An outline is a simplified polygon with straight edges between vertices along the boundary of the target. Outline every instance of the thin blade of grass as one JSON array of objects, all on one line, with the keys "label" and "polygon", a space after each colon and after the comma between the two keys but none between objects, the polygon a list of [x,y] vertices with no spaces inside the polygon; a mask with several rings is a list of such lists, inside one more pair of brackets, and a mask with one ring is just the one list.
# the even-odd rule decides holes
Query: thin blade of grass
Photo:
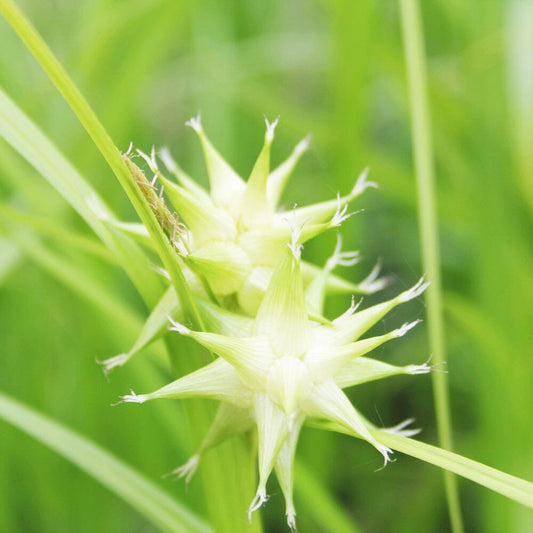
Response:
[{"label": "thin blade of grass", "polygon": [[[20,231],[9,232],[9,235],[23,253],[49,272],[64,285],[76,291],[86,300],[100,310],[104,309],[110,320],[123,324],[126,329],[134,331],[138,326],[139,321],[135,312],[122,303],[121,299],[107,287],[98,282],[91,272],[89,268],[84,268],[79,264],[71,264],[56,253],[42,245],[36,237],[28,233]],[[0,218],[0,229],[5,228]]]},{"label": "thin blade of grass", "polygon": [[[417,440],[380,429],[369,430],[380,443],[386,445],[392,449],[439,467],[446,471],[452,472],[510,498],[528,507],[533,507],[533,483],[501,471],[455,453]],[[333,431],[361,439],[360,435],[338,424],[328,421],[313,420],[307,423],[311,427]]]},{"label": "thin blade of grass", "polygon": [[59,241],[66,247],[75,249],[104,261],[110,265],[117,266],[117,262],[111,251],[100,243],[80,233],[71,230],[53,221],[52,219],[32,214],[28,212],[17,209],[5,204],[0,203],[0,217],[18,225],[31,229],[41,236],[49,236]]},{"label": "thin blade of grass", "polygon": [[[427,95],[426,62],[420,9],[417,0],[401,0],[400,4],[411,108],[411,116],[413,140],[413,150],[417,178],[419,222],[424,270],[432,283],[426,292],[428,327],[430,348],[435,364],[442,363],[445,359],[445,346],[442,313],[442,303],[437,220],[434,186],[433,153],[431,137],[430,114]],[[449,450],[453,448],[448,386],[446,374],[435,372],[432,377],[439,440],[442,447]],[[444,472],[445,486],[452,529],[456,533],[462,533],[463,527],[460,504],[456,480],[450,472]]]},{"label": "thin blade of grass", "polygon": [[0,88],[0,135],[50,183],[76,211],[109,249],[118,260],[142,296],[149,305],[155,303],[162,290],[162,286],[157,274],[151,270],[147,256],[133,240],[124,235],[109,228],[104,219],[113,220],[117,218],[95,190],[80,174],[39,129]]},{"label": "thin blade of grass", "polygon": [[524,480],[446,450],[409,438],[381,431],[374,432],[381,442],[395,450],[424,461],[454,473],[510,498],[528,507],[533,508],[533,483]]},{"label": "thin blade of grass", "polygon": [[0,392],[0,417],[6,421],[37,439],[83,470],[120,497],[159,528],[165,531],[180,533],[207,533],[211,530],[202,520],[128,465],[101,447],[57,422],[45,416]]}]

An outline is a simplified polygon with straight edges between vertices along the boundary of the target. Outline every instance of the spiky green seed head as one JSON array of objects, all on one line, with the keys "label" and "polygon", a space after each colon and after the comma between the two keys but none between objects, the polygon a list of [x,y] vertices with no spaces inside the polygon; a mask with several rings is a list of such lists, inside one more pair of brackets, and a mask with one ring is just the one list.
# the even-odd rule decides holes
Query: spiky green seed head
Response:
[{"label": "spiky green seed head", "polygon": [[[393,308],[420,295],[428,284],[422,279],[412,288],[383,303],[361,310],[354,300],[347,311],[331,322],[322,315],[326,296],[330,290],[366,294],[382,288],[388,280],[378,277],[379,265],[357,286],[332,274],[337,265],[352,266],[360,259],[359,252],[343,252],[340,236],[332,255],[321,269],[301,261],[303,243],[329,229],[339,227],[350,215],[347,205],[373,183],[367,181],[367,171],[363,172],[348,195],[287,212],[278,211],[278,204],[285,185],[300,156],[308,147],[308,138],[300,142],[286,161],[270,172],[270,150],[277,121],[267,122],[263,147],[247,181],[238,176],[207,139],[198,116],[187,123],[198,135],[204,151],[211,189],[206,191],[183,172],[165,150],[160,157],[179,182],[168,181],[158,168],[154,150],[150,156],[139,152],[155,176],[149,181],[128,157],[128,164],[173,246],[194,295],[204,331],[193,330],[185,325],[176,296],[171,286],[156,306],[131,351],[103,362],[106,371],[121,365],[168,328],[181,336],[190,337],[217,356],[213,362],[151,393],[123,395],[122,402],[141,403],[154,399],[206,398],[220,402],[217,415],[200,448],[187,463],[170,474],[190,480],[199,464],[202,454],[230,436],[255,429],[258,441],[258,488],[249,508],[249,516],[267,501],[267,482],[274,469],[286,501],[287,524],[296,529],[296,514],[293,498],[293,466],[300,430],[306,422],[366,440],[389,462],[392,451],[381,442],[376,428],[350,402],[343,389],[362,383],[400,374],[425,374],[433,369],[428,363],[398,367],[365,356],[375,348],[410,331],[419,321],[411,322],[380,336],[365,338],[365,334]],[[409,436],[417,430],[408,429],[409,420],[387,430]],[[166,207],[163,189],[173,208]],[[158,192],[155,187],[158,180],[162,185]]]},{"label": "spiky green seed head", "polygon": [[[220,401],[223,407],[201,448],[188,463],[174,472],[178,476],[190,478],[205,451],[230,435],[256,428],[258,439],[258,461],[259,481],[256,495],[249,508],[250,515],[267,500],[266,484],[271,472],[275,471],[286,500],[287,521],[291,528],[295,529],[295,510],[292,496],[294,456],[301,427],[308,419],[320,419],[345,432],[366,440],[382,454],[385,464],[390,460],[391,450],[381,443],[371,431],[376,428],[359,413],[344,394],[343,389],[361,383],[394,375],[427,373],[432,369],[428,364],[397,367],[364,356],[387,341],[404,336],[418,321],[407,324],[382,336],[362,338],[367,331],[395,307],[420,295],[427,285],[423,280],[391,300],[360,311],[354,305],[332,322],[310,319],[301,270],[299,234],[295,230],[293,241],[287,246],[273,274],[255,319],[250,321],[244,335],[235,336],[209,332],[194,331],[171,319],[170,329],[181,335],[190,337],[219,356],[214,362],[152,393],[137,395],[133,393],[122,398],[124,402],[142,403],[151,399],[202,397]],[[402,425],[396,432],[406,432]]]},{"label": "spiky green seed head", "polygon": [[[293,227],[300,227],[302,243],[332,228],[336,228],[354,213],[348,213],[348,204],[369,187],[377,185],[367,180],[367,169],[362,173],[350,193],[336,199],[286,211],[278,209],[279,201],[289,178],[302,154],[309,148],[309,137],[298,144],[286,161],[270,171],[270,151],[278,121],[267,122],[263,146],[247,181],[243,180],[222,157],[207,138],[199,116],[186,123],[197,133],[202,144],[211,188],[207,192],[188,176],[172,158],[167,150],[161,151],[160,156],[167,169],[177,178],[178,184],[165,178],[158,167],[154,152],[150,156],[137,151],[145,160],[154,176],[151,180],[138,180],[143,190],[150,195],[150,204],[155,206],[157,216],[172,232],[173,208],[188,231],[185,245],[178,239],[173,239],[187,266],[204,279],[217,298],[235,295],[242,310],[251,316],[257,311],[273,271],[283,253],[286,242],[290,240]],[[169,210],[152,189],[158,181],[172,206]],[[382,285],[378,283],[371,287],[351,285],[349,291],[364,293],[379,289]],[[137,174],[140,170],[132,166]]]}]

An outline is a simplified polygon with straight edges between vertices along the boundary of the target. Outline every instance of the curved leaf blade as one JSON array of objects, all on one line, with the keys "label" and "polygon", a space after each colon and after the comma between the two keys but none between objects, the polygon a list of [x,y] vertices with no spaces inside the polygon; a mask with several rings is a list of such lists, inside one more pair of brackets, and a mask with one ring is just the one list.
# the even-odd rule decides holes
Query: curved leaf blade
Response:
[{"label": "curved leaf blade", "polygon": [[52,449],[90,475],[120,497],[154,524],[165,531],[179,533],[208,533],[212,530],[199,518],[125,463],[101,447],[57,422],[39,413],[4,394],[0,392],[0,418],[24,431]]},{"label": "curved leaf blade", "polygon": [[432,464],[466,478],[516,501],[528,507],[533,508],[533,483],[529,482],[449,451],[409,438],[382,431],[375,431],[374,433],[382,443],[400,452]]},{"label": "curved leaf blade", "polygon": [[151,304],[156,302],[162,290],[159,278],[150,268],[149,259],[133,240],[109,227],[105,220],[117,220],[114,214],[90,184],[73,166],[47,137],[19,108],[0,88],[0,135],[50,183],[77,212],[115,256],[145,300]]}]

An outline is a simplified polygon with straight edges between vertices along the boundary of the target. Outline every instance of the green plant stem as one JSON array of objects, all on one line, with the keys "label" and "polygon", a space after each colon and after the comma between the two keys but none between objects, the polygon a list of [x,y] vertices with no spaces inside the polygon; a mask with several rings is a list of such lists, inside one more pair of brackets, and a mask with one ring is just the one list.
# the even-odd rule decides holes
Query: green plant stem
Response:
[{"label": "green plant stem", "polygon": [[[400,0],[411,109],[413,144],[418,190],[419,223],[424,270],[432,283],[426,294],[429,340],[434,362],[438,364],[445,360],[445,346],[442,313],[442,299],[436,206],[434,188],[433,151],[432,147],[429,106],[427,94],[426,61],[420,10],[417,0]],[[435,372],[432,376],[435,406],[440,446],[448,450],[453,449],[448,387],[446,374]],[[445,486],[452,529],[456,533],[463,532],[461,512],[456,479],[452,474],[446,471],[444,475]]]}]

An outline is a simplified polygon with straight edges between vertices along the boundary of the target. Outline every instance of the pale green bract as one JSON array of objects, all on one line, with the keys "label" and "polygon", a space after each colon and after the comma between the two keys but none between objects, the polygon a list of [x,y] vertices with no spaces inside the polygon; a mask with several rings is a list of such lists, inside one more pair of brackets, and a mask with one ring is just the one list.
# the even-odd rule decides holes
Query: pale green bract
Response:
[{"label": "pale green bract", "polygon": [[[207,331],[192,330],[174,317],[179,314],[169,290],[150,318],[138,344],[142,347],[170,323],[170,330],[191,338],[218,356],[213,362],[151,393],[124,395],[122,402],[140,403],[157,398],[180,399],[197,397],[220,401],[220,406],[214,421],[199,449],[187,463],[173,471],[176,476],[190,479],[198,465],[202,454],[231,436],[256,428],[258,440],[258,489],[249,509],[249,516],[267,500],[266,482],[274,469],[285,498],[287,522],[291,529],[296,530],[293,484],[294,457],[300,431],[306,420],[317,420],[366,440],[382,454],[385,464],[390,460],[391,449],[381,442],[375,426],[364,418],[349,401],[343,389],[362,383],[395,375],[429,373],[433,368],[428,363],[399,367],[366,357],[367,353],[388,341],[404,335],[419,322],[408,323],[384,335],[361,338],[395,307],[420,295],[428,285],[423,278],[410,289],[387,301],[362,310],[354,302],[346,312],[331,322],[323,317],[324,298],[333,279],[331,272],[339,264],[352,265],[359,259],[356,252],[341,252],[340,241],[323,269],[315,269],[306,281],[301,256],[302,242],[332,227],[338,227],[346,217],[346,203],[370,185],[364,173],[348,197],[282,214],[273,211],[281,193],[280,189],[303,149],[300,144],[280,170],[269,173],[269,154],[275,123],[267,125],[264,146],[247,183],[237,176],[206,139],[198,118],[189,123],[198,132],[205,151],[211,186],[210,196],[179,169],[167,153],[163,153],[164,162],[178,177],[181,185],[176,185],[161,177],[154,156],[143,155],[157,178],[161,179],[169,198],[180,214],[180,226],[167,231],[186,267],[204,280],[205,294],[197,289],[199,309]],[[254,292],[252,297],[244,288],[253,284],[256,269],[263,269],[266,287]],[[407,428],[410,420],[388,430],[399,435],[413,435],[417,431]],[[149,200],[155,211],[161,209],[159,196]],[[385,283],[372,275],[373,290]],[[164,207],[163,226],[170,212]],[[215,303],[206,298],[210,294],[219,301]]]}]

